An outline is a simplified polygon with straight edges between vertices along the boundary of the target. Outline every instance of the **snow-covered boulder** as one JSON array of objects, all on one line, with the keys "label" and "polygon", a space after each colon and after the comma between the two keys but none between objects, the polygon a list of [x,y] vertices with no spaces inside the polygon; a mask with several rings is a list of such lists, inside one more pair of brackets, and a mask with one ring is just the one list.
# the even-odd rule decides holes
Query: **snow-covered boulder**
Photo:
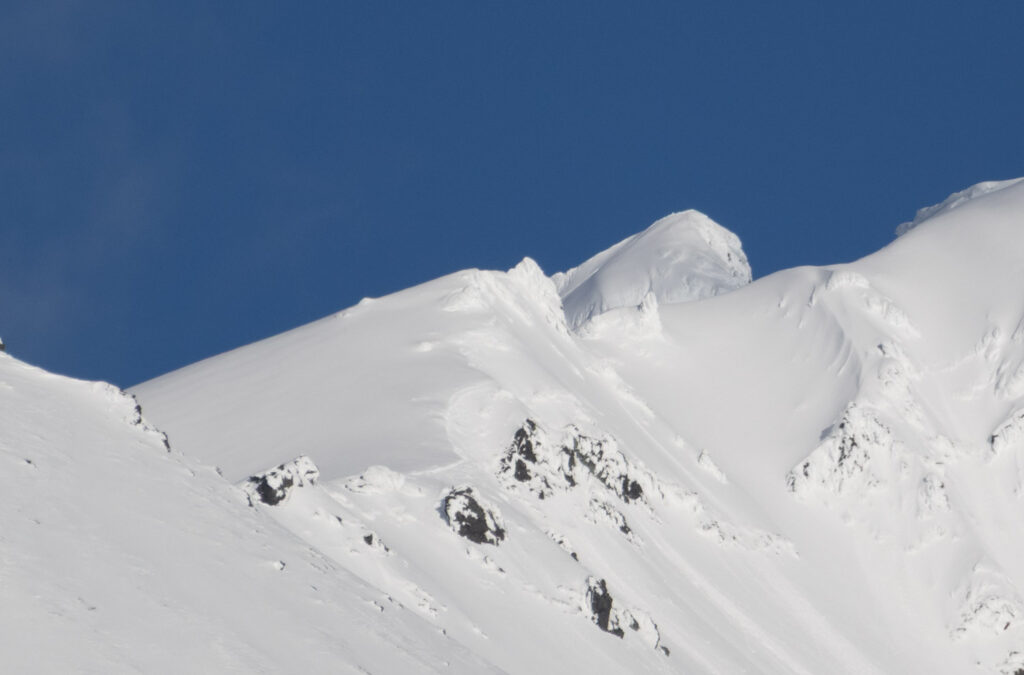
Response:
[{"label": "snow-covered boulder", "polygon": [[442,499],[441,510],[450,528],[457,534],[475,543],[497,545],[506,538],[506,531],[503,520],[496,508],[485,503],[472,487],[453,487],[446,492]]},{"label": "snow-covered boulder", "polygon": [[299,487],[316,485],[319,478],[319,470],[310,458],[306,456],[299,456],[294,460],[287,462],[265,472],[249,477],[242,486],[249,497],[250,505],[258,502],[274,506],[287,499],[292,490]]},{"label": "snow-covered boulder", "polygon": [[377,495],[400,492],[406,489],[406,479],[404,475],[384,466],[375,465],[369,467],[359,475],[349,478],[344,484],[347,489],[356,493]]},{"label": "snow-covered boulder", "polygon": [[587,579],[586,601],[592,621],[602,630],[620,638],[625,636],[620,624],[618,612],[613,612],[614,601],[607,588],[606,580],[593,577]]},{"label": "snow-covered boulder", "polygon": [[671,653],[668,648],[661,645],[661,636],[657,625],[646,612],[632,608],[628,609],[618,608],[609,590],[605,579],[591,576],[586,579],[586,589],[584,595],[584,613],[603,631],[620,638],[625,638],[627,629],[631,631],[647,646],[653,649],[657,649],[667,656]]}]

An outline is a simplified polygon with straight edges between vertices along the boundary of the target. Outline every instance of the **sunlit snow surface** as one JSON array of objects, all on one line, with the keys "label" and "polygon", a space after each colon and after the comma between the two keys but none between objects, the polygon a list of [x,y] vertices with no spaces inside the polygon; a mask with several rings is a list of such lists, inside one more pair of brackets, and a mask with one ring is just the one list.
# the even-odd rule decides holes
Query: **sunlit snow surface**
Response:
[{"label": "sunlit snow surface", "polygon": [[0,462],[5,482],[0,494],[0,649],[5,673],[237,673],[479,672],[490,667],[420,615],[300,541],[263,512],[248,507],[244,493],[227,483],[214,469],[165,448],[163,436],[140,418],[134,400],[111,386],[56,377],[0,353]]},{"label": "sunlit snow surface", "polygon": [[[286,672],[356,663],[373,672],[416,672],[446,661],[472,671],[481,663],[510,672],[845,673],[1013,673],[1024,665],[1024,315],[1024,182],[968,190],[921,216],[888,248],[852,264],[784,271],[748,284],[749,268],[735,237],[696,212],[679,213],[552,279],[528,259],[507,273],[472,270],[453,274],[158,378],[135,389],[149,421],[170,436],[170,455],[155,431],[109,419],[89,437],[70,429],[101,423],[104,392],[32,371],[4,357],[4,394],[27,411],[2,431],[15,491],[9,511],[58,509],[51,544],[31,544],[32,516],[24,516],[17,552],[83,551],[64,558],[70,571],[95,570],[91,594],[125,603],[156,627],[213,604],[206,641],[191,653],[197,663]],[[180,632],[126,623],[124,637],[91,629],[105,603],[71,588],[97,609],[40,609],[39,639],[77,641],[96,663],[136,663],[143,642],[171,651]],[[5,561],[5,590],[27,607],[37,595],[54,606],[67,582],[56,567],[30,578],[31,561]],[[41,459],[73,439],[91,456],[62,483],[32,478],[30,443]],[[91,491],[106,481],[142,523],[175,523],[175,528],[142,527]],[[168,554],[120,555],[134,528]],[[122,566],[110,578],[87,558],[98,550]],[[348,647],[363,631],[377,638],[360,651]],[[273,634],[275,612],[286,612],[291,623]],[[251,643],[259,656],[241,662],[240,647]],[[79,397],[62,404],[51,390]],[[298,643],[302,664],[286,657]],[[217,465],[233,487],[204,465]]]},{"label": "sunlit snow surface", "polygon": [[562,298],[566,319],[570,327],[575,328],[597,315],[616,308],[637,306],[650,293],[660,303],[675,303],[702,299],[733,290],[751,281],[751,270],[738,237],[701,213],[691,210],[664,217],[647,229],[596,255],[577,267],[551,277]]}]

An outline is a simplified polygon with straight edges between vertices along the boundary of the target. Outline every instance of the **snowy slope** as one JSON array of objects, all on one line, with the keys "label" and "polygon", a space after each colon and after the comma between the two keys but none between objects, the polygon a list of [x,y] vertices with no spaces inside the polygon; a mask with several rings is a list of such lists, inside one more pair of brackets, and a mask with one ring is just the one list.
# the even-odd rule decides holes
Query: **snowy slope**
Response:
[{"label": "snowy slope", "polygon": [[913,220],[902,224],[896,228],[896,235],[901,236],[916,227],[918,224],[959,206],[970,202],[978,197],[1010,187],[1024,180],[1024,177],[1002,181],[989,181],[976,184],[964,190],[954,193],[938,204],[919,209]]},{"label": "snowy slope", "polygon": [[6,478],[0,496],[2,523],[0,566],[0,648],[6,673],[347,672],[482,672],[488,667],[427,622],[308,547],[261,512],[248,507],[244,493],[214,472],[166,448],[164,436],[143,421],[133,400],[110,385],[71,380],[48,374],[0,353],[0,457]]},{"label": "snowy slope", "polygon": [[920,216],[916,225],[884,250],[848,265],[787,270],[745,285],[749,271],[736,238],[693,211],[673,217],[550,280],[528,259],[507,273],[472,270],[450,275],[164,376],[135,389],[149,415],[183,453],[220,466],[227,478],[247,487],[254,511],[269,515],[355,579],[402,604],[482,660],[506,671],[841,673],[1013,673],[1024,666],[1024,531],[1019,526],[1024,468],[1024,183],[1006,182],[997,189],[978,188]]}]

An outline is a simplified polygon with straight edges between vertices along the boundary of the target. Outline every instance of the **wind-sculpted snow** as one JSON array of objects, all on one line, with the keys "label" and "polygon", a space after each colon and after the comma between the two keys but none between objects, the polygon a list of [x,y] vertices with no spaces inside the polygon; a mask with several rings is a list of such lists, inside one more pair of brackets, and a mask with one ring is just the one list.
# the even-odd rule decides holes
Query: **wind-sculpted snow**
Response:
[{"label": "wind-sculpted snow", "polygon": [[527,257],[506,273],[476,270],[466,274],[467,283],[445,297],[442,307],[448,312],[472,313],[498,309],[503,313],[509,313],[528,324],[534,323],[531,314],[539,314],[542,318],[542,323],[562,334],[568,334],[561,300],[551,279],[547,278],[536,262]]},{"label": "wind-sculpted snow", "polygon": [[143,416],[142,409],[135,396],[124,391],[114,385],[104,382],[95,382],[92,387],[107,402],[111,409],[116,411],[127,424],[138,428],[155,437],[162,444],[165,449],[170,450],[170,445],[167,435],[147,422]]},{"label": "wind-sculpted snow", "polygon": [[988,636],[999,636],[1018,628],[1024,623],[1024,610],[1021,601],[1012,585],[1005,576],[986,562],[980,562],[974,566],[966,583],[960,592],[961,602],[958,620],[951,633],[955,640],[965,639],[973,633]]},{"label": "wind-sculpted snow", "polygon": [[361,474],[351,478],[345,483],[345,487],[352,492],[368,494],[386,494],[399,492],[407,488],[405,476],[384,466],[375,465],[369,467]]},{"label": "wind-sculpted snow", "polygon": [[698,457],[698,465],[704,469],[719,482],[724,483],[728,483],[728,478],[714,462],[710,455],[706,450],[702,450]]},{"label": "wind-sculpted snow", "polygon": [[976,184],[964,190],[953,193],[939,204],[919,209],[912,221],[903,223],[896,228],[896,236],[902,236],[914,229],[924,222],[928,220],[953,210],[975,199],[1013,186],[1024,181],[1024,177],[1002,181],[989,181]]},{"label": "wind-sculpted snow", "polygon": [[858,303],[869,315],[881,320],[891,333],[903,338],[917,337],[919,333],[906,313],[894,300],[875,288],[867,277],[849,269],[841,269],[831,272],[823,288],[816,287],[810,301],[811,306],[817,303],[822,292],[829,294],[846,293],[857,299]]},{"label": "wind-sculpted snow", "polygon": [[806,497],[814,489],[821,489],[837,495],[856,493],[861,494],[878,484],[879,479],[872,466],[891,458],[894,442],[890,429],[879,421],[876,413],[856,404],[851,404],[844,412],[841,418],[827,434],[823,442],[803,461],[788,474],[787,483],[790,490],[799,496]]},{"label": "wind-sculpted snow", "polygon": [[1024,447],[1024,409],[1017,409],[995,429],[989,439],[992,451],[998,454],[1011,449]]},{"label": "wind-sculpted snow", "polygon": [[577,328],[591,318],[615,308],[638,306],[650,291],[660,303],[676,303],[702,299],[733,290],[751,281],[751,271],[738,237],[699,212],[691,210],[670,215],[656,222],[643,232],[633,236],[598,254],[577,267],[553,277],[564,304],[566,320],[571,328]]}]

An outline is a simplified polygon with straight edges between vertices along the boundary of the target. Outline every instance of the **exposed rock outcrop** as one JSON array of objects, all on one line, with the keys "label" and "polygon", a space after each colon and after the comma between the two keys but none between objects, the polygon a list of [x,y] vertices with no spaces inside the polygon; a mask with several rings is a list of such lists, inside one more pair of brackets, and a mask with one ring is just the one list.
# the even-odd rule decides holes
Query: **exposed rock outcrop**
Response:
[{"label": "exposed rock outcrop", "polygon": [[469,487],[450,488],[442,499],[441,510],[449,526],[456,534],[478,544],[491,544],[496,546],[506,538],[506,531],[500,515],[495,508],[485,504],[473,488]]},{"label": "exposed rock outcrop", "polygon": [[170,450],[170,445],[166,433],[149,424],[143,416],[141,406],[135,396],[110,383],[104,382],[97,382],[93,384],[93,389],[104,397],[111,409],[115,411],[123,418],[126,423],[158,438],[166,450]]},{"label": "exposed rock outcrop", "polygon": [[249,477],[242,486],[249,498],[250,505],[254,505],[258,502],[271,506],[275,506],[287,499],[292,490],[299,487],[316,485],[319,478],[319,471],[311,459],[306,456],[300,456],[293,460],[262,473]]},{"label": "exposed rock outcrop", "polygon": [[584,611],[601,630],[621,638],[625,638],[627,628],[650,648],[657,649],[667,656],[670,652],[667,647],[661,646],[660,633],[656,624],[645,612],[635,609],[620,609],[615,606],[615,602],[610,593],[605,579],[591,576],[586,579],[586,590],[584,596]]},{"label": "exposed rock outcrop", "polygon": [[524,487],[541,499],[551,495],[554,490],[568,490],[591,478],[597,481],[625,503],[644,502],[646,493],[654,488],[654,479],[649,473],[629,461],[618,449],[617,443],[610,435],[597,438],[585,434],[575,425],[568,426],[559,440],[552,441],[546,431],[530,418],[515,433],[511,444],[502,457],[498,473],[499,481],[508,488]]},{"label": "exposed rock outcrop", "polygon": [[972,635],[992,638],[1008,631],[1019,632],[1024,625],[1024,611],[1021,600],[1014,585],[999,568],[985,560],[975,565],[966,579],[959,592],[961,598],[959,618],[951,633],[953,640],[960,640]]},{"label": "exposed rock outcrop", "polygon": [[787,475],[788,489],[801,497],[813,488],[820,488],[834,494],[840,495],[850,491],[852,486],[870,487],[878,483],[878,478],[872,471],[872,465],[879,455],[889,456],[893,448],[894,440],[890,429],[879,421],[874,412],[856,403],[851,403],[820,445],[802,462]]},{"label": "exposed rock outcrop", "polygon": [[613,599],[608,591],[605,580],[592,577],[588,577],[587,582],[586,601],[589,607],[592,621],[602,630],[620,638],[624,638],[624,632],[619,624],[619,617],[617,613],[613,613]]}]

